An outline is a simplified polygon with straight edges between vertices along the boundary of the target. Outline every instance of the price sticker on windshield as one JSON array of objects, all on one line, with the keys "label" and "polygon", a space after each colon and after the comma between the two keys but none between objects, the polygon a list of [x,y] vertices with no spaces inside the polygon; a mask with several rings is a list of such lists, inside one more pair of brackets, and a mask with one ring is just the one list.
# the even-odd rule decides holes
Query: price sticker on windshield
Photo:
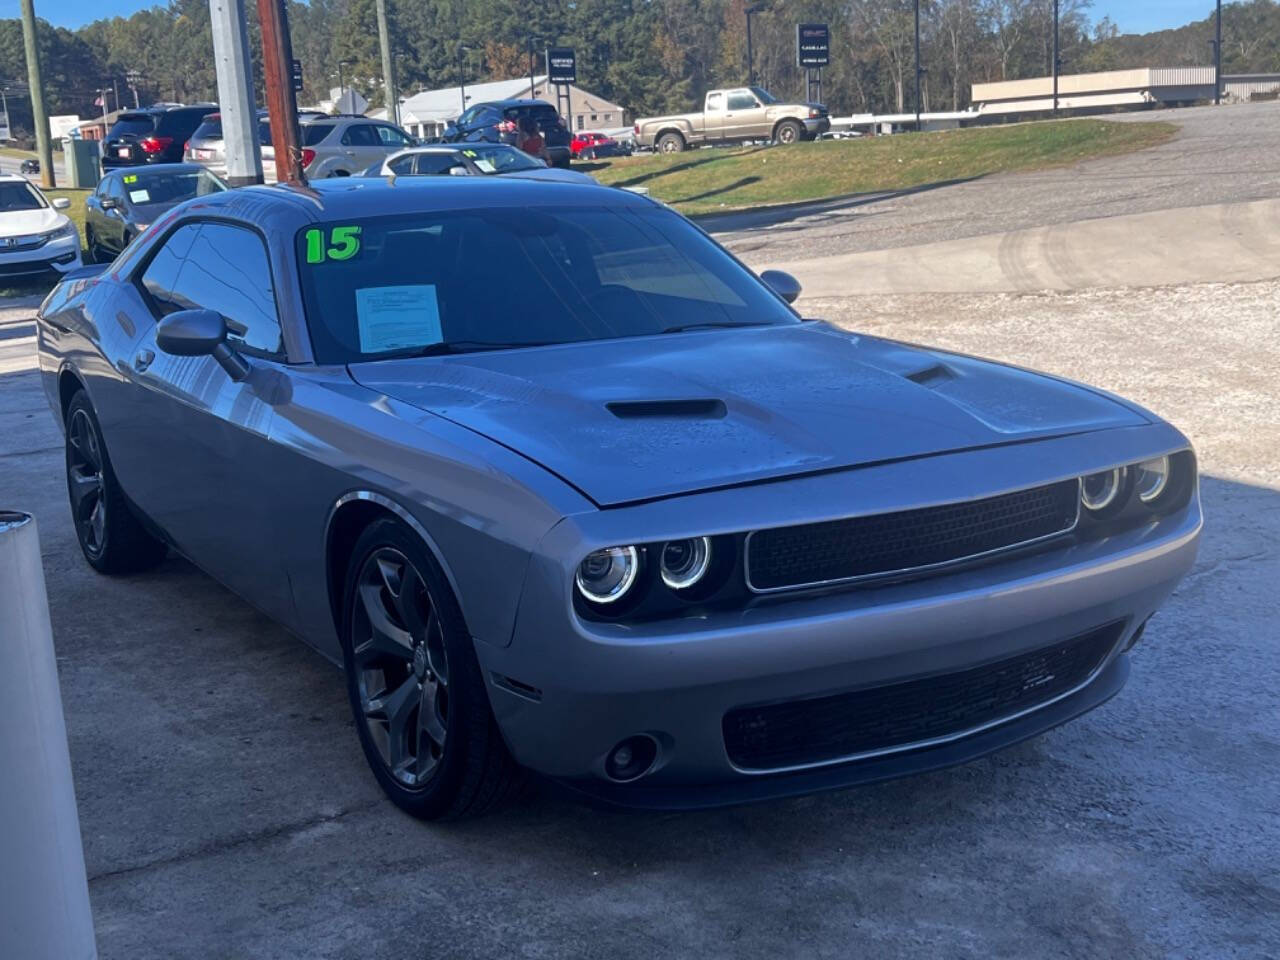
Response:
[{"label": "price sticker on windshield", "polygon": [[123,183],[129,184],[136,183],[139,177],[135,174],[131,175],[125,175],[123,178]]},{"label": "price sticker on windshield", "polygon": [[307,264],[319,264],[328,261],[347,261],[356,256],[361,248],[360,228],[357,224],[331,227],[326,243],[325,233],[322,229],[312,228],[305,231],[306,259]]}]

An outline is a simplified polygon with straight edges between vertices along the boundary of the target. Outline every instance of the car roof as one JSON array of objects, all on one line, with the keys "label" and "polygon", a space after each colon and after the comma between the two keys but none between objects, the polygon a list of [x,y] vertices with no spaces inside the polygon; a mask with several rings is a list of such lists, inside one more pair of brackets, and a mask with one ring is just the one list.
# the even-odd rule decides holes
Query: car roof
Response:
[{"label": "car roof", "polygon": [[652,209],[655,202],[641,195],[596,184],[554,182],[495,177],[419,177],[385,178],[346,177],[320,180],[305,187],[283,185],[243,187],[188,201],[179,209],[182,216],[215,216],[239,219],[268,233],[290,235],[310,223],[391,215],[480,208],[511,209],[544,206],[606,205],[617,208]]},{"label": "car roof", "polygon": [[[13,182],[17,181],[30,184],[30,182],[27,178],[15,173],[0,173],[0,182]],[[33,186],[37,185],[31,184]]]},{"label": "car roof", "polygon": [[205,169],[202,165],[196,163],[174,162],[173,163],[147,164],[114,169],[105,174],[104,178],[115,174],[135,176],[147,176],[160,173],[187,172],[196,172]]}]

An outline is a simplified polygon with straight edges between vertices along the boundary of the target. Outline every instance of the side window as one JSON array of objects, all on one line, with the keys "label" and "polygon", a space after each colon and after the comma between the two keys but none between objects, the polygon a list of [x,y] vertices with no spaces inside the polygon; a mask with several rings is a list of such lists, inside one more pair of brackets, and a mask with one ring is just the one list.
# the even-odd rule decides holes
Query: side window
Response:
[{"label": "side window", "polygon": [[707,95],[705,109],[708,111],[721,111],[724,107],[724,95],[718,92]]},{"label": "side window", "polygon": [[416,172],[421,175],[436,175],[447,174],[450,169],[461,164],[454,154],[418,154]]},{"label": "side window", "polygon": [[202,308],[216,311],[224,317],[231,338],[246,347],[273,354],[281,350],[281,335],[266,249],[260,237],[251,231],[227,224],[209,222],[201,225],[177,280],[174,298],[185,309]]},{"label": "side window", "polygon": [[178,301],[175,294],[178,276],[200,228],[200,224],[185,224],[170,234],[157,251],[144,271],[141,278],[142,285],[160,314],[165,315],[184,308]]},{"label": "side window", "polygon": [[740,110],[753,109],[759,106],[754,96],[748,92],[743,91],[731,93],[728,98],[728,109],[733,110]]},{"label": "side window", "polygon": [[401,132],[390,126],[378,125],[376,129],[379,137],[383,145],[398,148],[408,146],[409,142]]},{"label": "side window", "polygon": [[391,161],[388,166],[392,173],[398,175],[407,175],[413,172],[414,154],[407,154]]},{"label": "side window", "polygon": [[350,146],[374,146],[380,143],[372,124],[362,123],[349,125],[342,135],[341,144]]}]

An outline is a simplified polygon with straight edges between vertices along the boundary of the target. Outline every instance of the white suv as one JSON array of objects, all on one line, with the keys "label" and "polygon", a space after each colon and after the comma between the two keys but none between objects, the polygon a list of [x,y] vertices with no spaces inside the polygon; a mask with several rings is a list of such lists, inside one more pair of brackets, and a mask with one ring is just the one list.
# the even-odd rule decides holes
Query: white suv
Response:
[{"label": "white suv", "polygon": [[32,280],[47,277],[54,278],[82,266],[80,236],[74,224],[62,211],[69,207],[69,201],[63,197],[49,201],[42,192],[22,176],[0,174],[0,279]]},{"label": "white suv", "polygon": [[358,175],[373,164],[415,143],[413,138],[395,125],[359,116],[342,115],[310,119],[300,125],[301,148],[304,171],[309,179]]}]

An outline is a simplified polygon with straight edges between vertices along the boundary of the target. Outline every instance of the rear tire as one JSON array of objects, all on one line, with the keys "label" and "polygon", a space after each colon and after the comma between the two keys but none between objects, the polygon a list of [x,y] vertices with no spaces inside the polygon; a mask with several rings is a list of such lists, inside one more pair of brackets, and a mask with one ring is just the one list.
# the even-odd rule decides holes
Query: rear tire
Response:
[{"label": "rear tire", "polygon": [[684,139],[680,134],[672,132],[668,132],[659,137],[657,143],[657,150],[661,153],[666,154],[682,152],[685,148],[685,143]]},{"label": "rear tire", "polygon": [[347,689],[361,746],[374,776],[391,801],[413,816],[426,820],[451,819],[482,815],[511,801],[523,790],[526,775],[509,754],[491,710],[481,671],[461,611],[435,558],[416,535],[397,519],[382,519],[370,525],[357,540],[346,572],[342,640]]},{"label": "rear tire", "polygon": [[126,574],[148,569],[163,561],[167,551],[166,545],[148,532],[134,514],[123,493],[113,471],[97,419],[86,392],[82,388],[73,395],[66,412],[66,473],[73,523],[84,557],[94,569],[105,574]]}]

